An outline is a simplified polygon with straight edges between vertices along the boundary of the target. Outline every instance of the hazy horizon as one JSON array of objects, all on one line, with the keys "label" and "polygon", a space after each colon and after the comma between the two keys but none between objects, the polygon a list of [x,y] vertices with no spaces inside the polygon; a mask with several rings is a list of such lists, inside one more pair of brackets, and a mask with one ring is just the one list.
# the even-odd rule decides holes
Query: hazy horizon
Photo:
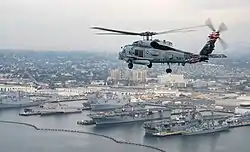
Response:
[{"label": "hazy horizon", "polygon": [[[249,48],[250,42],[248,37],[250,29],[250,19],[247,17],[250,12],[250,1],[246,0],[240,0],[236,1],[230,0],[223,0],[217,1],[205,0],[201,1],[193,0],[138,0],[134,1],[130,0],[107,0],[103,1],[99,0],[75,0],[71,1],[63,0],[2,0],[0,3],[0,49],[46,50],[88,50],[118,52],[121,46],[142,38],[134,36],[98,36],[94,34],[99,31],[89,29],[92,26],[98,26],[117,29],[140,32],[145,31],[163,31],[177,28],[204,24],[204,21],[209,17],[217,28],[222,21],[226,24],[229,30],[222,34],[223,39],[229,43],[229,47],[228,51],[237,49],[238,47]],[[196,32],[184,33],[180,33],[158,36],[153,38],[171,40],[176,47],[187,51],[198,52],[205,43],[207,36],[211,31],[206,27],[198,29]],[[221,46],[217,43],[216,51],[221,52]]]}]

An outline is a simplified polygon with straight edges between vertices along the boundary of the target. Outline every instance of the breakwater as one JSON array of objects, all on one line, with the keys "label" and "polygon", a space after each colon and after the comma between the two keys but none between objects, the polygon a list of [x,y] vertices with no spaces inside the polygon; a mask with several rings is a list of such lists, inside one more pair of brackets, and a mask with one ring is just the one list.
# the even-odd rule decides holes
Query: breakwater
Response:
[{"label": "breakwater", "polygon": [[109,136],[104,135],[91,132],[82,131],[78,130],[66,129],[50,128],[40,128],[32,124],[20,122],[13,121],[1,120],[0,119],[0,123],[7,123],[14,124],[23,125],[34,128],[35,130],[42,131],[46,131],[61,132],[65,132],[76,133],[92,135],[104,138],[111,140],[116,143],[119,144],[124,144],[138,146],[152,149],[158,151],[162,152],[166,152],[165,150],[155,147],[148,145],[136,143],[126,141],[118,140]]}]

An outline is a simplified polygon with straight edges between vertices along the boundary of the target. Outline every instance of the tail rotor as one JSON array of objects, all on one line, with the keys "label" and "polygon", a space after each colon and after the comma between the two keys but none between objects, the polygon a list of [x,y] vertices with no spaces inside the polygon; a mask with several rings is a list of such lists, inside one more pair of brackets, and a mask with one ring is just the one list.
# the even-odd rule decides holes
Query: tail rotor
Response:
[{"label": "tail rotor", "polygon": [[222,46],[222,47],[224,50],[228,48],[228,44],[221,38],[220,37],[220,33],[228,30],[227,26],[222,22],[219,26],[218,30],[215,29],[210,19],[207,19],[205,23],[213,32],[211,35],[216,35],[216,38],[218,38],[220,43]]}]

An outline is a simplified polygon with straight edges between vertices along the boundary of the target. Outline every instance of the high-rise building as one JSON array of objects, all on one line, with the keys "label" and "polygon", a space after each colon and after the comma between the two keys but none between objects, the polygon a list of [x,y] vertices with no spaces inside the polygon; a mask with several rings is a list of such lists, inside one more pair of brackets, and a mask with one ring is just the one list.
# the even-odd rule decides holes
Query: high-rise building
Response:
[{"label": "high-rise building", "polygon": [[147,74],[147,70],[138,70],[140,69],[136,70],[120,69],[114,69],[110,71],[110,75],[109,79],[115,81],[121,81],[125,80],[135,82],[145,83],[146,82]]},{"label": "high-rise building", "polygon": [[147,74],[147,70],[130,70],[129,73],[130,73],[129,76],[129,80],[131,81],[145,83],[146,82]]}]

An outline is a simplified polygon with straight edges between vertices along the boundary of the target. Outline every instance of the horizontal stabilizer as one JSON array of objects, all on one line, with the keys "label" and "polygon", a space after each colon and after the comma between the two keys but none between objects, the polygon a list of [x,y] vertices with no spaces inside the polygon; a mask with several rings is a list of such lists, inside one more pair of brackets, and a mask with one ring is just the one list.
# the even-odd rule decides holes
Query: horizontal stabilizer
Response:
[{"label": "horizontal stabilizer", "polygon": [[224,54],[209,54],[209,58],[226,58],[228,57]]}]

